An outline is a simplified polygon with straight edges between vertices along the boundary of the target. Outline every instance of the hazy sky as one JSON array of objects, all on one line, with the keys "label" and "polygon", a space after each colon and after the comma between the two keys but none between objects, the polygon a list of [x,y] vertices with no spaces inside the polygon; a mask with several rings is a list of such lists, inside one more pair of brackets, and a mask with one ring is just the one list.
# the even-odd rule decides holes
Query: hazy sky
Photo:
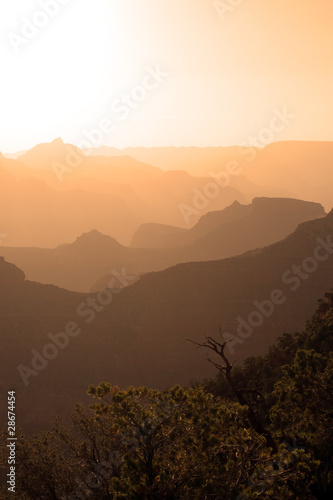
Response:
[{"label": "hazy sky", "polygon": [[[0,123],[0,151],[13,152],[61,136],[65,141],[78,144],[103,122],[105,130],[96,134],[96,141],[119,147],[173,145],[229,145],[247,142],[250,136],[256,136],[269,125],[276,109],[286,109],[295,116],[283,130],[274,133],[273,140],[296,139],[333,140],[333,68],[332,64],[333,44],[333,0],[220,0],[220,9],[210,0],[11,0],[0,3],[1,62]],[[164,76],[151,76],[157,67]]]}]

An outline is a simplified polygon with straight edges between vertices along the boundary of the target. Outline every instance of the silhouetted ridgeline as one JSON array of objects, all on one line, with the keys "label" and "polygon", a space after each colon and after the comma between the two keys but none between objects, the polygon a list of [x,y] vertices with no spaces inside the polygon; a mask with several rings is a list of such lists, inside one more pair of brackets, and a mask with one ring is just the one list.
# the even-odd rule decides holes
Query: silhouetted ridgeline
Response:
[{"label": "silhouetted ridgeline", "polygon": [[[47,422],[53,413],[69,409],[74,401],[81,399],[88,384],[108,380],[120,386],[141,385],[162,388],[178,383],[187,385],[193,379],[201,380],[213,373],[202,352],[191,347],[184,339],[201,340],[203,334],[215,334],[219,323],[224,331],[236,336],[240,319],[254,321],[253,312],[259,309],[254,303],[278,297],[280,302],[267,318],[262,314],[261,326],[246,330],[245,337],[234,345],[233,359],[240,361],[250,355],[264,353],[277,336],[286,331],[292,332],[302,328],[318,301],[332,285],[332,257],[333,211],[326,217],[301,224],[294,233],[282,241],[264,249],[238,257],[212,262],[181,264],[161,272],[147,274],[131,287],[110,295],[89,296],[23,280],[23,274],[13,266],[2,261],[0,266],[1,330],[3,361],[1,365],[1,379],[10,387],[19,391],[18,405],[21,424],[34,429]],[[52,343],[48,334],[63,332],[67,324],[75,322],[80,333],[70,338],[68,345],[39,372],[28,377],[29,384],[25,386],[17,370],[19,364],[30,367],[33,359],[32,348],[41,354],[46,345]]]},{"label": "silhouetted ridgeline", "polygon": [[125,269],[126,273],[137,277],[151,271],[158,271],[182,262],[216,260],[237,255],[249,250],[264,246],[278,241],[294,231],[299,223],[326,215],[320,204],[290,199],[279,199],[257,198],[249,205],[240,205],[237,201],[222,211],[207,213],[192,229],[173,228],[169,226],[145,225],[138,229],[133,239],[141,248],[125,247],[111,237],[94,230],[80,236],[71,244],[64,244],[54,249],[2,247],[1,254],[9,261],[22,268],[28,279],[47,284],[53,284],[71,290],[82,292],[96,291],[107,287],[114,271],[121,272]]}]

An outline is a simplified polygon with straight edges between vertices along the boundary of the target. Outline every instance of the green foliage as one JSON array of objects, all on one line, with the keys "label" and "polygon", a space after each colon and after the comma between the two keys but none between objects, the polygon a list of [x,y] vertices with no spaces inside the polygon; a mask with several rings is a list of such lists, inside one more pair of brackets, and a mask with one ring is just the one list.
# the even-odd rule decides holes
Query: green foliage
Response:
[{"label": "green foliage", "polygon": [[[162,391],[141,387],[124,390],[105,382],[96,387],[90,386],[88,393],[93,401],[89,408],[78,404],[72,415],[72,428],[67,429],[58,418],[50,431],[28,438],[20,434],[17,443],[17,481],[18,499],[93,499],[238,499],[327,499],[333,497],[332,461],[333,443],[333,380],[333,357],[332,352],[333,308],[322,303],[305,331],[294,335],[284,334],[264,357],[248,358],[242,367],[232,370],[233,391],[222,377],[188,389],[178,386]],[[264,394],[263,404],[254,403],[253,407],[235,402],[235,389],[249,390],[248,394]],[[261,412],[258,417],[267,432],[259,433],[253,425],[253,414]],[[5,468],[7,451],[4,444],[1,448],[1,467]],[[266,438],[272,436],[277,450],[274,454]],[[5,486],[0,493],[0,499],[8,498]],[[6,443],[6,433],[2,432],[2,442]]]},{"label": "green foliage", "polygon": [[74,427],[68,431],[58,420],[51,431],[29,439],[20,437],[17,453],[19,464],[18,473],[18,489],[23,498],[54,498],[58,499],[85,498],[139,498],[191,498],[196,499],[215,498],[232,499],[242,494],[242,498],[256,498],[259,492],[263,498],[271,498],[271,491],[281,487],[285,498],[291,498],[290,487],[285,484],[287,480],[292,484],[297,483],[312,462],[303,452],[289,451],[282,446],[277,456],[273,456],[266,446],[265,439],[254,431],[247,423],[248,408],[235,403],[224,402],[200,388],[185,389],[178,386],[163,392],[142,387],[122,390],[104,383],[97,387],[90,387],[89,393],[98,401],[91,405],[91,411],[79,405],[72,416]]},{"label": "green foliage", "polygon": [[333,492],[333,464],[332,460],[333,452],[333,352],[324,355],[312,350],[298,350],[292,365],[283,367],[283,378],[276,384],[273,396],[277,400],[271,410],[271,418],[274,426],[312,452],[314,458],[318,460],[317,477],[315,491],[323,498]]}]

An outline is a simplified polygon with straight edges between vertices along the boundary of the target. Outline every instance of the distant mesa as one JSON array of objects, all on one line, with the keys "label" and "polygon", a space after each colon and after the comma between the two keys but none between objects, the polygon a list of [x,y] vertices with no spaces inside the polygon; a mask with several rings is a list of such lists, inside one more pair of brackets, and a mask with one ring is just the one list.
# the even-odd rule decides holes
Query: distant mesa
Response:
[{"label": "distant mesa", "polygon": [[85,156],[83,152],[80,149],[73,145],[64,143],[61,137],[55,139],[50,143],[42,143],[35,146],[18,157],[18,160],[23,161],[28,167],[32,168],[45,169],[45,168],[50,169],[52,162],[58,162],[66,164],[66,156],[70,153],[75,153],[80,158]]},{"label": "distant mesa", "polygon": [[[159,224],[141,224],[132,237],[131,246],[137,248],[179,248],[192,244],[212,231],[225,228],[229,225],[243,220],[245,231],[247,224],[253,224],[257,218],[257,226],[252,226],[253,230],[260,231],[259,225],[265,224],[269,230],[282,238],[295,229],[300,222],[325,216],[325,211],[321,204],[294,199],[257,197],[248,205],[244,205],[236,201],[221,211],[210,212],[202,216],[194,227],[188,229]],[[264,238],[264,234],[259,235]],[[234,234],[233,239],[237,239]]]},{"label": "distant mesa", "polygon": [[59,247],[69,247],[75,249],[83,248],[86,250],[90,248],[96,250],[100,250],[102,248],[106,248],[111,250],[120,249],[124,248],[116,239],[110,236],[103,234],[97,230],[91,230],[91,231],[84,233],[77,238],[74,242],[70,244],[62,245]]},{"label": "distant mesa", "polygon": [[[134,248],[180,248],[193,243],[198,237],[203,236],[199,225],[193,232],[185,232],[199,221],[205,235],[210,221],[201,219],[207,213],[219,212],[238,200],[240,212],[249,201],[259,197],[300,199],[320,202],[329,211],[332,207],[333,169],[333,143],[307,142],[276,143],[256,152],[255,157],[248,161],[251,148],[131,148],[124,150],[111,149],[111,156],[100,156],[109,150],[94,151],[95,155],[84,156],[84,165],[80,163],[82,152],[73,145],[66,144],[60,137],[50,143],[40,144],[20,156],[18,160],[0,157],[0,180],[2,191],[0,203],[0,227],[12,228],[6,245],[15,246],[53,248],[65,242],[73,241],[77,236],[94,228],[105,234],[113,235],[122,245],[130,245]],[[224,171],[231,159],[240,165],[240,172],[230,177],[230,184],[216,191],[216,196],[206,200],[202,209],[194,210],[190,219],[186,221],[180,207],[185,206],[194,208],[199,196],[212,181],[217,182],[218,173]],[[55,161],[65,164],[69,150],[77,152],[79,161],[59,172],[54,170],[52,166]],[[230,211],[238,218],[234,206]],[[209,216],[214,227],[214,216]]]},{"label": "distant mesa", "polygon": [[[237,202],[223,210],[209,213],[203,216],[193,228],[187,229],[172,226],[153,224],[145,224],[135,233],[132,243],[136,246],[128,247],[120,244],[116,239],[97,230],[88,231],[77,237],[73,243],[61,245],[52,249],[2,247],[2,254],[7,260],[22,268],[29,280],[56,285],[69,290],[87,292],[105,288],[112,278],[112,271],[124,272],[137,278],[151,271],[159,271],[180,263],[218,260],[242,254],[251,250],[264,247],[283,239],[295,230],[300,223],[325,216],[324,208],[319,204],[296,200],[257,198],[249,205],[242,205]],[[136,281],[131,279],[130,286]]]}]

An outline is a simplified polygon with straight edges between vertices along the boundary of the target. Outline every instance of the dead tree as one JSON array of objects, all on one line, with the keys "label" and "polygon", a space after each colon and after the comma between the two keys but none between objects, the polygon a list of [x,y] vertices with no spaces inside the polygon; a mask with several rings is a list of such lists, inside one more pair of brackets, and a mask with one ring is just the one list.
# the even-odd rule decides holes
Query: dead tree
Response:
[{"label": "dead tree", "polygon": [[[228,384],[233,394],[241,405],[246,405],[248,408],[248,419],[249,423],[254,430],[265,437],[267,445],[272,448],[273,453],[277,453],[277,446],[270,432],[265,426],[258,410],[259,405],[262,405],[265,401],[265,399],[259,388],[255,389],[244,388],[238,389],[235,384],[231,375],[233,366],[234,363],[230,363],[225,353],[225,348],[228,342],[228,341],[219,342],[210,336],[206,336],[204,343],[199,343],[189,339],[186,339],[200,348],[206,348],[216,353],[221,358],[222,362],[219,363],[208,357],[208,361],[213,364],[224,377]],[[221,338],[223,338],[221,328],[219,325],[219,331]]]}]

